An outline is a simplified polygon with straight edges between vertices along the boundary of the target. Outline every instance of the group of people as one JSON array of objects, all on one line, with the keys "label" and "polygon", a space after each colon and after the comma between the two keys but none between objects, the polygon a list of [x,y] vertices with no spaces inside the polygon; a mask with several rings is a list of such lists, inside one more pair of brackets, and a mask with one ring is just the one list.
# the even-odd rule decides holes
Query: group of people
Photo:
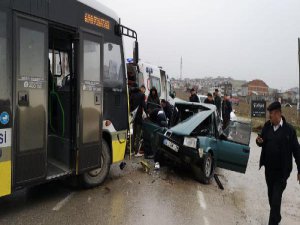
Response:
[{"label": "group of people", "polygon": [[[207,97],[204,101],[205,104],[212,104],[216,106],[218,114],[221,118],[222,115],[223,123],[223,129],[226,129],[229,124],[230,120],[230,115],[232,111],[232,105],[230,101],[230,96],[225,93],[224,95],[223,102],[219,94],[219,90],[215,88],[215,92],[213,94],[209,93],[208,92]],[[191,101],[189,102],[200,102],[199,98],[196,93],[195,89],[191,89],[190,96],[189,100]]]},{"label": "group of people", "polygon": [[[144,85],[139,88],[135,87],[131,90],[130,99],[130,111],[134,112],[133,127],[133,148],[135,156],[138,157],[143,156],[144,152],[140,151],[142,143],[141,144],[142,131],[142,127],[143,121],[145,116],[160,126],[165,127],[169,126],[172,121],[177,117],[178,112],[174,106],[170,104],[167,100],[164,99],[160,100],[156,87],[151,88],[150,92],[148,96],[145,95],[146,89]],[[151,155],[150,157],[151,159],[152,154],[148,154],[148,156]]]},{"label": "group of people", "polygon": [[[270,208],[269,225],[278,225],[281,220],[281,205],[282,195],[286,187],[288,179],[292,170],[292,159],[294,155],[297,166],[297,179],[300,184],[300,149],[295,129],[288,123],[282,114],[280,102],[273,102],[268,108],[270,120],[266,122],[261,132],[256,139],[257,146],[262,147],[260,162],[260,167],[265,166],[265,175],[268,191],[268,196]],[[176,109],[169,103],[165,100],[160,100],[156,89],[152,88],[147,100],[145,94],[145,87],[136,88],[131,92],[130,103],[131,111],[137,110],[133,124],[134,134],[134,153],[139,156],[140,143],[142,131],[143,113],[144,111],[150,119],[155,121],[162,126],[168,126],[167,121],[174,117],[174,111],[176,114]],[[230,96],[224,95],[223,103],[217,88],[212,96],[209,92],[204,103],[216,105],[218,113],[223,119],[223,129],[226,128],[230,120],[230,115],[232,108],[229,97]],[[191,89],[190,102],[200,102],[198,97],[194,89]],[[154,168],[159,168],[158,159],[153,159],[156,163]]]}]

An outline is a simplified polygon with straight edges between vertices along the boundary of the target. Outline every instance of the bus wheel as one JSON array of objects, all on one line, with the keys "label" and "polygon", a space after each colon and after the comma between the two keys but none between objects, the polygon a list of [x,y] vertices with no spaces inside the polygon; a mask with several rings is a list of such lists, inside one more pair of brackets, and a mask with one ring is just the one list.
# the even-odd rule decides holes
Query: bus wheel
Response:
[{"label": "bus wheel", "polygon": [[110,149],[106,141],[104,139],[102,142],[102,150],[101,163],[101,167],[84,173],[81,180],[82,181],[82,185],[87,188],[90,188],[98,186],[103,183],[108,175],[110,170],[111,160]]}]

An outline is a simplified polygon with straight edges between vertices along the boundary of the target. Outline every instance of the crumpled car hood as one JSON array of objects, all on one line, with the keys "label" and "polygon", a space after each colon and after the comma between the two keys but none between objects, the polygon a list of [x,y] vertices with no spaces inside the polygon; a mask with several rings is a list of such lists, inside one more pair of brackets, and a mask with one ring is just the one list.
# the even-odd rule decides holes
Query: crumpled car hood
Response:
[{"label": "crumpled car hood", "polygon": [[186,136],[190,136],[191,133],[207,118],[213,113],[216,111],[211,109],[209,110],[202,111],[194,115],[186,120],[181,122],[175,126],[168,130],[175,134],[180,135]]}]

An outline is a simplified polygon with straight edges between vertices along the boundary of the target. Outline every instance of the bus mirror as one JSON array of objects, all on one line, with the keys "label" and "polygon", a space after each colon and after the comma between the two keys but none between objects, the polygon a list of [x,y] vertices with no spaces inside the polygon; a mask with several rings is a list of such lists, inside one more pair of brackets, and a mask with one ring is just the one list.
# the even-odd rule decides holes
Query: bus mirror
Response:
[{"label": "bus mirror", "polygon": [[139,46],[137,41],[135,41],[134,52],[133,53],[134,63],[137,64],[138,64],[139,58]]}]

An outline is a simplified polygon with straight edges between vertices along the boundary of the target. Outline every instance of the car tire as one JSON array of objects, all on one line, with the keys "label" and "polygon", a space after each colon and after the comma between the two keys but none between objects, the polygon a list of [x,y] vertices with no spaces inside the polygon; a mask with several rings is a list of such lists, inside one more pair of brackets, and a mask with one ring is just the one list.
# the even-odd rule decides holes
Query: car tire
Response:
[{"label": "car tire", "polygon": [[206,153],[204,157],[202,162],[201,165],[194,164],[192,165],[192,169],[194,173],[195,179],[200,182],[204,184],[209,184],[211,181],[214,175],[215,167],[213,158],[211,154],[210,153]]},{"label": "car tire", "polygon": [[104,139],[102,142],[102,147],[101,164],[101,168],[99,168],[86,172],[85,173],[81,175],[81,185],[86,188],[90,188],[95,187],[100,185],[104,182],[108,175],[110,170],[111,162],[111,158],[110,149],[106,141]]}]

